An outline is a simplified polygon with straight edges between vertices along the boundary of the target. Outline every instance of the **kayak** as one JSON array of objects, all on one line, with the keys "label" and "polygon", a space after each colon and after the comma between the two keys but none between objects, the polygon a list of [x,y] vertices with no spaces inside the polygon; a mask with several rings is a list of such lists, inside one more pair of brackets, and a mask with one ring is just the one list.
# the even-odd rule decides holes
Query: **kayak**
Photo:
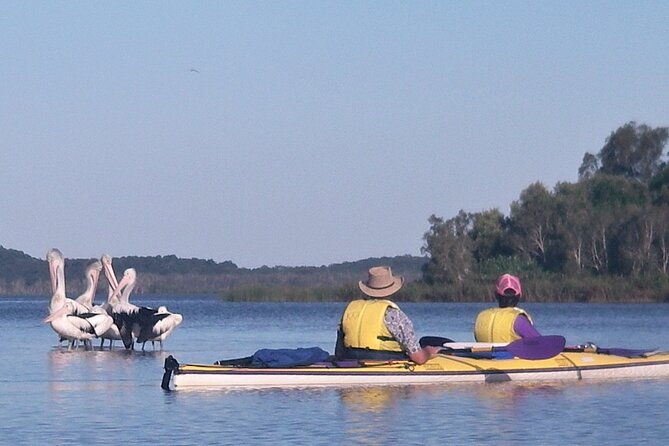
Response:
[{"label": "kayak", "polygon": [[474,358],[443,354],[421,365],[408,361],[357,361],[355,365],[340,366],[335,363],[320,363],[307,366],[286,368],[256,368],[199,364],[178,364],[171,379],[175,389],[197,386],[212,387],[298,387],[321,386],[426,384],[469,382],[489,383],[511,381],[545,381],[669,377],[669,353],[659,353],[651,356],[631,358],[607,354],[580,352],[563,352],[552,358],[543,360]]},{"label": "kayak", "polygon": [[[517,348],[489,347],[444,348],[438,356],[421,365],[408,360],[369,360],[321,361],[309,365],[293,367],[250,367],[246,365],[221,364],[180,364],[171,356],[166,358],[162,387],[170,391],[170,383],[175,390],[202,387],[237,388],[339,386],[364,385],[409,385],[459,383],[489,383],[513,381],[556,381],[606,379],[628,379],[669,377],[669,352],[659,352],[652,350],[607,349],[590,346],[564,347],[564,337],[557,351],[542,355],[537,350],[547,351],[545,346],[535,346],[517,341],[507,346]],[[511,351],[512,355],[498,355],[493,353],[497,350]]]}]

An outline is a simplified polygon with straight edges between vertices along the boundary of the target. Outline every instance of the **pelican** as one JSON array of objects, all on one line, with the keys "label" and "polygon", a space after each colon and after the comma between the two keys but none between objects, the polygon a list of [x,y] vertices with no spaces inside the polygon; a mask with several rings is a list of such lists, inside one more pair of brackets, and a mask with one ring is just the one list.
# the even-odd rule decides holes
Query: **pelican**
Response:
[{"label": "pelican", "polygon": [[156,322],[152,325],[147,327],[151,329],[142,330],[137,338],[136,342],[142,342],[142,351],[144,351],[146,341],[150,340],[155,351],[155,342],[159,342],[161,352],[163,349],[163,342],[171,333],[183,320],[182,314],[172,313],[167,310],[166,306],[160,306],[154,315]]},{"label": "pelican", "polygon": [[[102,265],[99,260],[95,260],[86,267],[85,274],[87,282],[87,288],[82,294],[75,299],[76,302],[88,309],[88,313],[106,314],[106,310],[99,306],[94,306],[93,302],[94,300],[100,273],[102,269]],[[85,341],[85,344],[88,348],[87,342],[91,341]]]},{"label": "pelican", "polygon": [[[61,251],[56,248],[52,248],[47,253],[46,258],[48,263],[52,289],[52,297],[49,306],[49,313],[52,313],[63,307],[68,300],[75,314],[82,314],[88,312],[89,308],[82,304],[66,297],[65,288],[64,266],[65,264],[64,257]],[[62,286],[62,293],[57,293],[58,286]]]},{"label": "pelican", "polygon": [[163,341],[183,320],[182,315],[168,312],[166,307],[162,307],[158,310],[146,307],[139,307],[129,303],[129,297],[135,286],[137,274],[135,268],[129,268],[124,271],[123,277],[113,295],[120,294],[119,303],[114,306],[114,319],[119,327],[126,349],[133,348],[133,338],[142,343],[143,352],[146,341],[159,341],[162,350]]},{"label": "pelican", "polygon": [[87,282],[87,289],[79,296],[74,300],[85,307],[90,311],[93,307],[93,303],[100,273],[102,270],[102,264],[99,260],[95,260],[86,267],[85,274]]},{"label": "pelican", "polygon": [[[53,293],[49,307],[50,314],[42,322],[50,324],[53,330],[59,335],[60,339],[69,341],[68,350],[72,348],[77,341],[83,341],[87,346],[87,342],[108,330],[113,321],[110,316],[100,309],[94,309],[91,313],[80,303],[66,297],[65,289],[64,258],[58,249],[52,249],[47,254],[52,282]],[[89,281],[87,290],[84,294],[88,292],[94,293],[97,280],[97,275],[93,273]]]},{"label": "pelican", "polygon": [[107,310],[111,315],[118,330],[118,338],[123,341],[125,349],[133,349],[134,341],[140,330],[138,314],[140,313],[140,307],[129,303],[129,297],[135,285],[135,281],[134,276],[131,284],[125,277],[132,269],[132,274],[136,276],[135,270],[131,268],[124,272],[124,279],[119,284],[116,280],[111,263],[111,258],[103,258],[103,265],[105,269],[105,274],[112,289],[109,293],[107,303]]},{"label": "pelican", "polygon": [[85,346],[94,338],[100,336],[109,329],[113,322],[112,318],[105,312],[97,313],[100,309],[95,309],[91,312],[78,315],[73,313],[74,309],[72,305],[72,301],[67,301],[64,306],[44,319],[43,323],[49,323],[54,331],[59,335],[61,339],[70,341],[68,348],[70,350],[76,341],[83,341]]},{"label": "pelican", "polygon": [[[108,292],[107,301],[101,306],[113,319],[114,315],[113,307],[120,302],[119,301],[114,292],[118,287],[118,283],[112,265],[112,260],[111,256],[105,254],[101,257],[101,261],[108,284]],[[111,327],[104,333],[100,336],[101,340],[101,349],[103,348],[105,339],[109,339],[109,348],[112,349],[114,341],[118,340],[122,340],[121,334],[119,328],[116,323],[113,323]]]}]

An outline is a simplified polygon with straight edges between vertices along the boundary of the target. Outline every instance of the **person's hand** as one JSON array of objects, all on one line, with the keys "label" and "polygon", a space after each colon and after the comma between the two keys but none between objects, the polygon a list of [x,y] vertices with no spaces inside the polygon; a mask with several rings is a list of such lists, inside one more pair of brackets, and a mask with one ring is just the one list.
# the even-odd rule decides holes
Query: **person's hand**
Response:
[{"label": "person's hand", "polygon": [[438,354],[442,347],[438,346],[426,346],[408,356],[413,361],[418,364],[423,364],[430,359],[434,357]]},{"label": "person's hand", "polygon": [[427,346],[423,349],[427,351],[428,355],[429,358],[433,358],[437,356],[442,349],[444,347],[438,346]]}]

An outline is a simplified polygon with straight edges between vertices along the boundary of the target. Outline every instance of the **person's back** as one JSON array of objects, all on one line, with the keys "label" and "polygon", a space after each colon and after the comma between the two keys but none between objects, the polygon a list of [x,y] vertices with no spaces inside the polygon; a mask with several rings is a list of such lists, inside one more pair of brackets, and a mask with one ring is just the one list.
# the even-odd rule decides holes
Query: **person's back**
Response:
[{"label": "person's back", "polygon": [[386,299],[358,299],[349,303],[343,314],[341,322],[342,332],[346,334],[346,347],[350,349],[360,349],[385,352],[401,353],[402,349],[388,329],[384,320],[388,308],[399,309],[399,307],[391,301]]},{"label": "person's back", "polygon": [[498,307],[484,310],[477,315],[474,326],[474,336],[477,342],[509,343],[515,340],[540,335],[534,327],[530,315],[524,310],[517,306],[522,295],[522,291],[519,278],[508,274],[503,274],[496,280],[495,295],[498,302]]},{"label": "person's back", "polygon": [[367,297],[351,301],[343,312],[337,338],[335,356],[339,359],[409,359],[421,364],[437,354],[439,347],[421,347],[416,338],[412,322],[400,308],[388,298],[402,287],[403,277],[394,277],[389,267],[370,267],[368,281],[359,281],[359,288]]}]

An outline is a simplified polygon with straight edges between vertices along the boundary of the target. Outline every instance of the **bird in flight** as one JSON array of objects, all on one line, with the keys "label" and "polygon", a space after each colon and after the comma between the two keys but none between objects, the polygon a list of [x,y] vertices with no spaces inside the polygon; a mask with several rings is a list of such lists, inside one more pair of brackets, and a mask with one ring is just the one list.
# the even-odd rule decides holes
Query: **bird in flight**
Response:
[{"label": "bird in flight", "polygon": [[198,73],[198,74],[200,73],[197,69],[193,68],[191,68],[190,67],[189,72]]}]

